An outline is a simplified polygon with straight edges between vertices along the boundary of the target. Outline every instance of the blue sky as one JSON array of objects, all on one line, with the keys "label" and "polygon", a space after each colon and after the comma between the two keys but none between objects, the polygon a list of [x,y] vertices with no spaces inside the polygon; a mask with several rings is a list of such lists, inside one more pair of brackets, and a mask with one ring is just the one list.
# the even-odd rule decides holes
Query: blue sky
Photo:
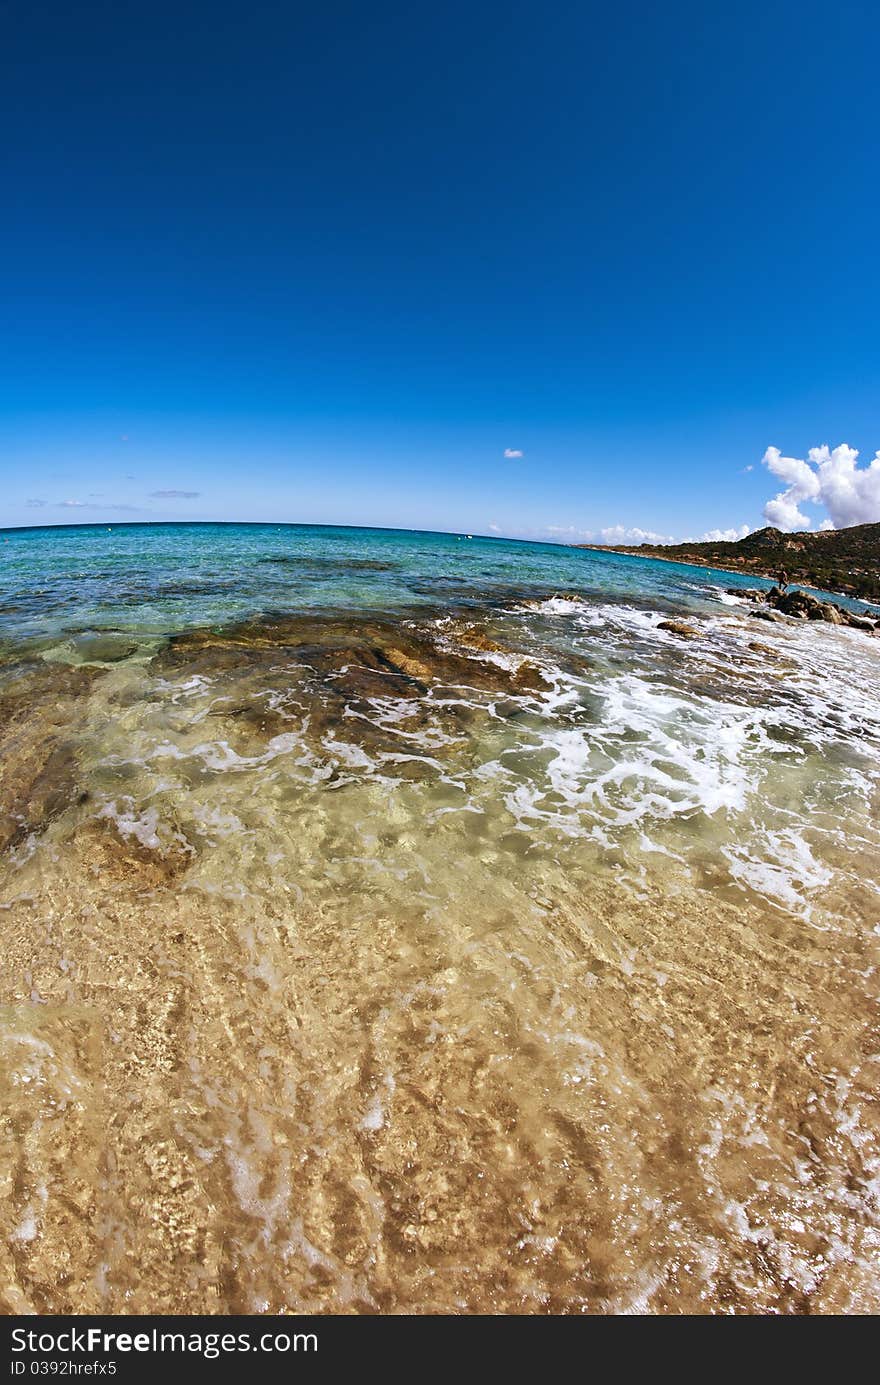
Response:
[{"label": "blue sky", "polygon": [[[4,165],[2,370],[0,374],[0,524],[179,518],[382,524],[564,538],[636,528],[674,538],[764,522],[764,504],[785,527],[880,519],[880,476],[864,473],[880,442],[877,249],[880,10],[872,3],[571,3],[323,4],[8,4],[2,8]],[[845,443],[862,454],[815,455],[808,448]]]}]

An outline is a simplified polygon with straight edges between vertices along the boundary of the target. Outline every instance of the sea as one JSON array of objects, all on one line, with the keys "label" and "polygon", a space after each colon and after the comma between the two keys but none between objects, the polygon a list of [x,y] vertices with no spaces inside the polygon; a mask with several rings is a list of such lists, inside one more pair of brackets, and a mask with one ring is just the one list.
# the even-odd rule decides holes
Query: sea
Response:
[{"label": "sea", "polygon": [[0,531],[0,1309],[28,1313],[871,1313],[880,1310],[877,969],[880,928],[880,638],[825,622],[762,621],[743,592],[769,580],[623,554],[462,534],[271,524],[112,524]]}]

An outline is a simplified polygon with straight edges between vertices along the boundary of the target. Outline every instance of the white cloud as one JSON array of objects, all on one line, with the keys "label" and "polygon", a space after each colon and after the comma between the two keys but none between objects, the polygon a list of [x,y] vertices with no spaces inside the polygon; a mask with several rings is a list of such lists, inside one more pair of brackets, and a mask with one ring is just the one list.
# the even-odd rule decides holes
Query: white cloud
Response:
[{"label": "white cloud", "polygon": [[25,503],[27,507],[40,508],[45,507],[47,503],[44,499],[34,498],[28,498]]},{"label": "white cloud", "polygon": [[696,537],[692,536],[680,539],[636,526],[627,526],[620,524],[605,527],[597,531],[580,529],[573,525],[549,525],[541,532],[556,539],[563,539],[573,542],[594,543],[600,545],[621,546],[647,544],[654,546],[666,546],[678,543],[733,542],[740,540],[752,532],[752,527],[744,523],[724,529],[718,528],[712,529]]},{"label": "white cloud", "polygon": [[831,451],[827,446],[810,449],[809,459],[818,469],[821,498],[835,527],[880,521],[880,450],[867,467],[857,467],[858,451],[843,444]]},{"label": "white cloud", "polygon": [[69,499],[55,503],[58,508],[85,508],[102,512],[109,511],[139,513],[143,512],[139,507],[127,504],[108,504],[98,501],[84,501],[77,499]]},{"label": "white cloud", "polygon": [[684,540],[684,542],[735,542],[747,536],[751,531],[751,527],[747,524],[743,524],[738,527],[733,527],[725,529],[716,528],[703,533],[698,540]]},{"label": "white cloud", "polygon": [[799,509],[797,502],[793,500],[785,493],[781,493],[774,499],[765,504],[763,514],[769,525],[786,532],[810,529],[810,518]]},{"label": "white cloud", "polygon": [[599,531],[580,529],[573,525],[563,526],[548,526],[541,532],[556,537],[566,537],[570,542],[579,541],[604,545],[632,545],[644,543],[655,545],[664,545],[676,542],[675,538],[637,527],[628,527],[620,524],[603,528]]},{"label": "white cloud", "polygon": [[769,523],[787,532],[811,528],[811,517],[800,508],[804,502],[824,506],[828,514],[818,528],[826,529],[880,521],[880,450],[867,466],[857,467],[858,451],[844,443],[832,449],[825,445],[809,449],[807,460],[783,456],[777,447],[768,447],[762,460],[772,473],[787,483],[787,488],[765,504],[763,514]]},{"label": "white cloud", "polygon": [[188,499],[197,498],[201,492],[186,490],[170,489],[158,490],[150,493],[151,497],[163,499],[178,498]]},{"label": "white cloud", "polygon": [[521,459],[524,455],[522,450],[510,448],[506,448],[503,455],[507,459]]},{"label": "white cloud", "polygon": [[637,527],[626,527],[620,524],[602,529],[597,533],[589,532],[582,535],[585,539],[613,545],[635,545],[644,543],[659,546],[666,546],[677,543],[734,542],[745,537],[752,531],[750,526],[746,524],[725,529],[715,528],[704,533],[697,538],[692,537],[679,540],[673,537]]},{"label": "white cloud", "polygon": [[718,528],[712,529],[696,537],[692,536],[680,539],[636,526],[627,526],[620,524],[605,527],[597,531],[578,529],[573,525],[547,526],[543,533],[558,539],[566,539],[570,542],[583,542],[614,546],[648,544],[654,546],[666,546],[678,543],[733,542],[740,540],[753,531],[750,525],[744,523],[724,529]]},{"label": "white cloud", "polygon": [[628,527],[619,524],[599,530],[598,537],[604,544],[638,544],[645,543],[657,545],[664,545],[674,543],[676,539],[649,530],[645,530],[639,527]]}]

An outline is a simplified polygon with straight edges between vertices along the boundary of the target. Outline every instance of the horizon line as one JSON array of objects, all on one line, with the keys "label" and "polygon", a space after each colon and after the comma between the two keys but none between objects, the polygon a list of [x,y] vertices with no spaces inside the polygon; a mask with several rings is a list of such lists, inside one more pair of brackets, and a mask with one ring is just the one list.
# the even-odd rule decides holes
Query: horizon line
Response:
[{"label": "horizon line", "polygon": [[102,521],[83,521],[25,525],[0,525],[0,533],[48,532],[58,530],[100,529],[109,532],[117,529],[143,527],[186,527],[201,526],[248,527],[351,530],[369,532],[428,534],[502,542],[511,542],[542,546],[576,548],[586,546],[552,539],[530,539],[499,534],[483,534],[402,526],[339,524],[293,521],[178,520],[120,521],[112,525]]}]

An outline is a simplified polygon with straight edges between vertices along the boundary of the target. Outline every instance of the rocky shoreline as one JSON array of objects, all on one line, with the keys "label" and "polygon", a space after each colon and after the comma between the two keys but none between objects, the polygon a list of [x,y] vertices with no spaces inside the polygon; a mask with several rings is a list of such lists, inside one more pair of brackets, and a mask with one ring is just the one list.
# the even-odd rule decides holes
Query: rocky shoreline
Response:
[{"label": "rocky shoreline", "polygon": [[575,545],[600,551],[621,553],[688,566],[696,566],[774,580],[776,575],[784,570],[791,580],[818,591],[838,592],[842,595],[874,602],[880,598],[880,522],[827,531],[784,533],[771,526],[750,533],[741,539],[659,545]]},{"label": "rocky shoreline", "polygon": [[[667,555],[653,549],[644,552],[634,547],[612,547],[608,545],[578,544],[570,547],[601,553],[612,552],[695,569],[764,579],[773,583],[780,569],[779,563],[745,569],[742,563],[733,566],[730,562],[715,562],[691,553],[687,558]],[[821,587],[842,598],[859,599],[873,605],[880,604],[870,596],[859,593],[855,587],[846,588],[845,584]],[[803,580],[797,572],[791,574],[793,582]],[[733,594],[742,595],[742,590],[727,589]]]},{"label": "rocky shoreline", "polygon": [[870,634],[880,632],[880,620],[876,620],[850,612],[830,601],[823,601],[798,588],[782,590],[778,585],[769,590],[757,589],[727,588],[728,594],[753,603],[754,609],[749,613],[754,617],[773,622],[781,622],[786,617],[802,620],[823,621],[833,624],[858,629]]}]

